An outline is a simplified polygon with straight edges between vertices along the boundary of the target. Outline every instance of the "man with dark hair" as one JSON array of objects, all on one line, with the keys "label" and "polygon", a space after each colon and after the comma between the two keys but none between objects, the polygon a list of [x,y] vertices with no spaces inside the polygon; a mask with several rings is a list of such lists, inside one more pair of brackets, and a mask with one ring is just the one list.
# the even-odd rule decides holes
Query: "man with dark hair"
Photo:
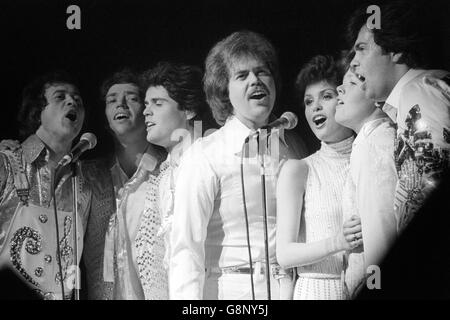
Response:
[{"label": "man with dark hair", "polygon": [[[37,292],[45,299],[69,299],[74,287],[72,282],[74,266],[78,266],[79,258],[74,256],[72,205],[73,190],[70,178],[71,172],[68,165],[54,172],[58,163],[70,150],[73,141],[80,132],[85,118],[85,111],[80,94],[72,79],[65,72],[56,72],[42,76],[24,89],[19,118],[21,135],[27,139],[15,150],[1,150],[0,155],[0,266],[9,266]],[[76,170],[79,180],[78,191],[78,247],[80,253],[83,247],[83,238],[91,206],[92,187],[86,179],[86,172],[84,164],[77,163]],[[55,194],[58,214],[56,219],[53,210],[52,185],[56,186]]]},{"label": "man with dark hair", "polygon": [[428,38],[422,20],[423,10],[407,1],[395,1],[380,6],[381,26],[378,30],[367,22],[366,7],[359,8],[348,24],[348,36],[356,53],[351,62],[351,68],[362,81],[367,98],[375,100],[398,126],[395,152],[396,166],[399,178],[396,189],[395,202],[396,217],[399,231],[404,229],[428,196],[431,191],[435,189],[441,179],[442,172],[449,167],[450,157],[450,99],[433,84],[445,79],[449,80],[449,72],[441,70],[423,70],[427,65],[426,54]]},{"label": "man with dark hair", "polygon": [[[277,55],[272,45],[264,36],[248,31],[241,31],[232,34],[215,45],[208,54],[205,65],[204,86],[206,97],[215,118],[222,128],[210,135],[195,142],[182,158],[175,193],[173,224],[171,239],[172,250],[170,262],[170,299],[252,299],[252,283],[256,299],[267,299],[266,278],[270,278],[272,298],[279,299],[279,280],[291,284],[289,276],[280,270],[275,257],[275,193],[276,175],[280,164],[286,155],[286,151],[277,134],[272,135],[270,141],[281,148],[270,154],[265,151],[268,219],[268,245],[271,274],[265,274],[265,251],[260,178],[255,148],[243,149],[244,141],[253,131],[267,124],[276,100],[279,81]],[[242,193],[240,167],[242,151],[245,155],[243,165],[245,197]],[[250,145],[254,146],[255,139],[251,139]],[[248,209],[244,209],[244,199]],[[249,224],[246,229],[246,216]]]},{"label": "man with dark hair", "polygon": [[[146,275],[141,272],[142,267],[140,261],[142,253],[142,244],[138,238],[138,233],[142,218],[145,214],[146,194],[148,189],[155,186],[160,164],[165,158],[165,151],[147,142],[145,125],[143,115],[143,91],[139,84],[139,77],[132,71],[125,69],[115,73],[102,84],[101,89],[102,98],[105,102],[105,114],[107,123],[114,140],[114,153],[105,159],[98,161],[100,167],[106,170],[111,186],[99,191],[102,203],[113,201],[113,207],[102,214],[98,214],[89,221],[86,240],[88,247],[85,254],[85,262],[87,270],[87,282],[90,299],[144,299],[143,280]],[[93,175],[92,179],[98,179]]]},{"label": "man with dark hair", "polygon": [[[41,112],[48,103],[48,101],[45,95],[45,89],[54,83],[61,83],[70,84],[75,88],[79,88],[74,78],[64,71],[59,70],[43,75],[31,83],[23,90],[22,99],[17,118],[19,125],[19,136],[24,139],[35,133],[41,124]],[[78,94],[76,99],[81,99]]]},{"label": "man with dark hair", "polygon": [[159,180],[159,185],[156,192],[149,192],[147,197],[152,200],[148,203],[158,202],[158,211],[152,211],[143,217],[141,233],[143,239],[149,239],[151,245],[147,247],[146,255],[154,257],[145,261],[144,265],[146,277],[143,285],[145,294],[155,299],[159,297],[168,299],[168,281],[167,272],[169,263],[170,247],[169,239],[173,212],[173,194],[177,179],[179,162],[185,151],[202,133],[211,127],[212,118],[205,97],[202,86],[202,71],[197,67],[178,63],[160,62],[153,68],[145,72],[142,76],[142,87],[146,88],[144,116],[147,129],[147,140],[151,143],[164,147],[168,153],[168,157],[161,165]]},{"label": "man with dark hair", "polygon": [[180,141],[171,139],[173,131],[177,129],[187,129],[193,133],[194,125],[196,121],[201,121],[201,131],[197,134],[201,134],[215,126],[212,119],[211,112],[206,102],[205,95],[202,86],[202,73],[200,68],[193,66],[178,63],[164,62],[159,62],[155,67],[145,72],[141,78],[142,84],[146,91],[145,103],[147,107],[143,114],[148,118],[152,119],[152,113],[156,112],[157,106],[161,106],[164,111],[170,109],[164,107],[172,102],[173,106],[170,111],[178,111],[179,117],[172,112],[168,112],[164,119],[157,122],[147,121],[147,140],[152,143],[156,144],[163,147],[169,152]]}]

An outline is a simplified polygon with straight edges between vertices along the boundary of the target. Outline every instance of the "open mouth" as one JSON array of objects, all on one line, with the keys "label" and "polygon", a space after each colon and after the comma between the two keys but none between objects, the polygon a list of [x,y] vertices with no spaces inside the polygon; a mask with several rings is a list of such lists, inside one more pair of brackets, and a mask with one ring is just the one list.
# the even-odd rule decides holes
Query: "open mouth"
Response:
[{"label": "open mouth", "polygon": [[77,119],[77,113],[76,111],[72,109],[73,110],[69,110],[67,114],[64,116],[67,118],[72,122],[75,122]]},{"label": "open mouth", "polygon": [[264,98],[268,95],[266,91],[261,89],[257,89],[249,95],[249,99],[259,100]]},{"label": "open mouth", "polygon": [[337,104],[340,105],[344,105],[344,101],[342,99],[338,98],[337,100]]},{"label": "open mouth", "polygon": [[327,119],[327,117],[323,115],[318,115],[314,116],[312,120],[313,122],[316,126],[318,128],[322,127],[325,123],[325,122]]},{"label": "open mouth", "polygon": [[120,120],[129,119],[130,117],[131,116],[127,113],[121,112],[119,113],[118,113],[114,116],[114,120]]},{"label": "open mouth", "polygon": [[151,122],[145,122],[145,123],[147,130],[154,126],[155,125],[157,125],[155,123]]}]

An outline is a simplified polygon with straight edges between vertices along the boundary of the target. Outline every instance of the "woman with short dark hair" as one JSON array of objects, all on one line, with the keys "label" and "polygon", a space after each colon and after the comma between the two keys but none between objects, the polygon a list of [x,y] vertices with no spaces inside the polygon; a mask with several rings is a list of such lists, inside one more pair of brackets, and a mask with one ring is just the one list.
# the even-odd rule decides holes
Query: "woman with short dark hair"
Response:
[{"label": "woman with short dark hair", "polygon": [[336,88],[342,78],[342,70],[332,58],[327,56],[316,56],[305,65],[298,75],[296,86],[304,107],[304,113],[312,131],[321,142],[321,149],[303,160],[288,160],[281,170],[277,188],[277,260],[283,268],[297,268],[298,277],[294,292],[294,299],[344,299],[343,283],[340,278],[343,268],[342,252],[361,244],[360,236],[361,230],[359,220],[347,221],[342,231],[342,191],[348,170],[353,139],[353,131],[336,123],[334,117],[337,100]]}]

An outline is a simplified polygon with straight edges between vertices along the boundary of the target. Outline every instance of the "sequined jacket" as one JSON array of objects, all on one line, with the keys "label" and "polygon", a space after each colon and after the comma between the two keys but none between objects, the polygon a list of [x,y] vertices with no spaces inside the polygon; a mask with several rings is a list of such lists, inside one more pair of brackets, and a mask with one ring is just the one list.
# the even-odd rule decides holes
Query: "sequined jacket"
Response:
[{"label": "sequined jacket", "polygon": [[[161,224],[157,201],[158,188],[160,176],[160,164],[165,159],[166,153],[161,151],[152,152],[149,148],[143,156],[137,169],[131,178],[123,179],[124,175],[117,163],[111,167],[111,173],[116,191],[116,212],[110,219],[105,243],[104,264],[104,279],[115,283],[112,299],[144,299],[159,300],[168,299],[167,275],[163,265],[163,259],[165,250],[163,237],[156,234]],[[131,221],[127,219],[128,214],[138,218],[136,230],[132,231],[133,227]]]},{"label": "sequined jacket", "polygon": [[[113,174],[115,165],[114,156],[110,156],[85,163],[87,179],[92,183],[93,192],[92,203],[92,213],[89,219],[85,238],[84,263],[86,270],[86,280],[88,292],[88,299],[99,300],[108,300],[117,299],[118,295],[117,290],[121,290],[120,285],[105,278],[105,260],[114,259],[114,274],[117,281],[118,269],[124,269],[123,264],[118,268],[116,253],[114,247],[112,252],[105,254],[106,247],[110,248],[105,244],[108,232],[117,223],[117,205],[122,197],[116,197],[115,187],[119,191],[123,186],[114,184]],[[139,249],[138,262],[141,283],[146,296],[155,297],[154,290],[159,291],[158,285],[154,286],[154,280],[162,280],[160,269],[152,267],[155,253],[160,257],[165,252],[155,252],[154,248],[158,250],[162,247],[151,245],[155,240],[156,233],[149,231],[159,216],[155,216],[154,207],[154,200],[159,177],[159,164],[165,157],[165,153],[158,154],[157,166],[153,174],[147,174],[145,180],[149,179],[147,197],[143,199],[145,210],[142,216],[136,244]],[[158,270],[158,275],[152,274]]]},{"label": "sequined jacket", "polygon": [[[5,246],[13,245],[6,242],[8,238],[8,230],[18,206],[20,202],[31,204],[38,207],[49,208],[53,205],[51,194],[52,174],[48,164],[49,160],[49,151],[37,135],[31,135],[22,143],[20,148],[16,151],[4,151],[0,152],[0,251],[1,253]],[[92,190],[85,176],[83,165],[79,164],[77,168],[79,182],[78,205],[78,214],[81,219],[83,229],[85,231],[91,207]],[[58,183],[55,194],[57,201],[57,209],[63,211],[72,212],[72,187],[69,170],[62,177]],[[19,198],[15,182],[15,173],[20,166],[21,174],[16,176],[22,177],[22,185],[27,186],[24,193],[22,191],[22,198]],[[31,276],[22,273],[26,271],[17,270],[31,283]],[[46,239],[46,234],[41,235],[43,241],[57,241],[54,239]],[[43,270],[43,276],[50,274]],[[18,265],[13,264],[16,269],[20,269]]]}]

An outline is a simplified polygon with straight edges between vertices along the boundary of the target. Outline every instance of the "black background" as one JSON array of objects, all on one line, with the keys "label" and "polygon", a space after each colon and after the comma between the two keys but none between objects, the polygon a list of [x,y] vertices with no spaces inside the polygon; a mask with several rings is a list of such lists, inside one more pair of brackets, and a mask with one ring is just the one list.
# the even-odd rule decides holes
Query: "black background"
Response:
[{"label": "black background", "polygon": [[[91,114],[87,127],[99,137],[99,151],[105,134],[98,118],[103,116],[104,105],[99,98],[99,87],[103,79],[119,68],[129,66],[139,71],[150,68],[160,60],[178,61],[202,66],[209,49],[219,40],[237,30],[248,29],[262,33],[270,39],[278,50],[281,65],[282,87],[275,113],[279,116],[283,111],[292,110],[300,116],[299,126],[295,129],[307,144],[311,153],[319,146],[303,117],[301,109],[295,99],[293,85],[295,78],[302,65],[315,54],[337,54],[343,49],[347,49],[344,39],[344,26],[350,14],[361,2],[356,0],[258,1],[254,0],[228,1],[209,0],[199,1],[168,1],[134,0],[106,1],[102,0],[70,1],[17,1],[3,0],[0,5],[1,73],[2,97],[0,123],[0,139],[18,138],[16,115],[22,88],[39,74],[56,69],[65,69],[80,79],[82,96]],[[386,265],[382,286],[385,290],[362,293],[365,298],[411,298],[450,297],[450,273],[448,228],[449,210],[445,200],[450,191],[447,184],[424,211],[426,219],[417,219],[403,240],[399,241]],[[424,8],[424,17],[434,12],[428,26],[435,30],[432,67],[450,70],[450,1],[430,0]],[[81,7],[81,30],[70,30],[66,29],[67,6],[75,3]]]},{"label": "black background", "polygon": [[[54,69],[65,69],[80,79],[82,96],[91,114],[86,127],[99,137],[98,151],[105,150],[101,146],[106,137],[98,118],[103,116],[104,105],[99,98],[99,88],[103,79],[121,67],[128,66],[140,71],[148,69],[161,60],[179,61],[203,67],[204,60],[210,48],[219,40],[237,30],[247,29],[262,33],[270,39],[278,50],[281,65],[282,89],[274,113],[279,115],[288,109],[300,115],[300,123],[295,130],[305,141],[310,152],[314,151],[319,145],[305,121],[294,94],[293,85],[301,66],[316,54],[338,55],[341,49],[347,49],[344,39],[345,24],[352,11],[361,3],[356,0],[318,0],[296,1],[266,0],[209,0],[191,1],[119,0],[115,1],[95,0],[78,1],[2,0],[0,15],[2,48],[1,65],[3,97],[0,121],[0,138],[18,138],[16,116],[21,93],[25,85],[38,75]],[[436,32],[433,66],[450,70],[450,6],[449,1],[431,0],[426,2],[424,12],[437,12],[430,20],[430,25]],[[77,4],[81,10],[81,30],[68,30],[66,26],[67,15],[66,10],[70,4]]]}]

